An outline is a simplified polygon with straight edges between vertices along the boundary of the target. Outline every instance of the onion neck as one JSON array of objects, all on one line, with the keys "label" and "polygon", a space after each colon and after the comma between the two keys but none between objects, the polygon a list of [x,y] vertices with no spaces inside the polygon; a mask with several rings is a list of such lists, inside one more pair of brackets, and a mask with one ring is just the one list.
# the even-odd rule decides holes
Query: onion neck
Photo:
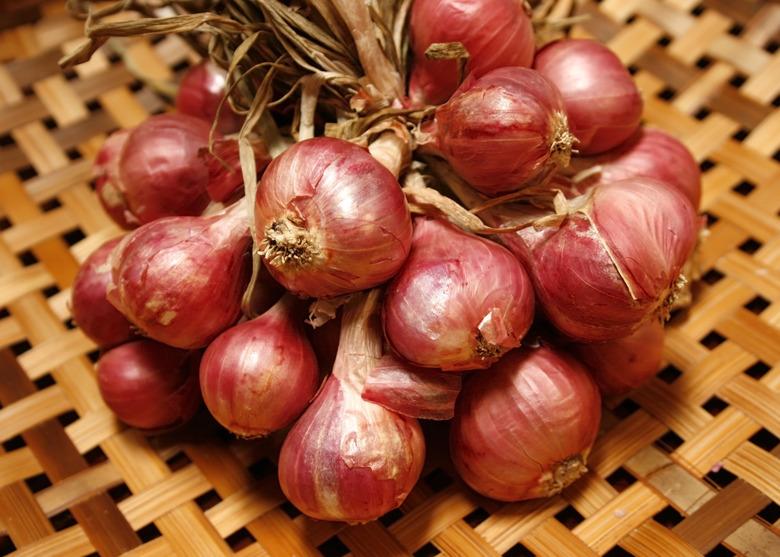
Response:
[{"label": "onion neck", "polygon": [[689,282],[685,275],[681,273],[676,279],[674,283],[663,300],[660,307],[661,315],[664,321],[667,321],[670,317],[672,310],[678,307],[678,302],[681,296],[685,296],[688,289]]},{"label": "onion neck", "polygon": [[318,239],[310,230],[299,224],[293,219],[287,216],[283,216],[266,227],[263,238],[260,244],[260,251],[265,259],[273,265],[280,267],[304,267],[316,264],[323,258]]},{"label": "onion neck", "polygon": [[542,496],[549,497],[559,493],[566,487],[586,473],[588,469],[585,464],[586,455],[581,453],[567,458],[554,464],[551,470],[547,471],[540,477],[539,482],[540,492]]},{"label": "onion neck", "polygon": [[569,130],[567,115],[562,111],[554,111],[551,121],[552,134],[550,144],[550,161],[554,164],[560,167],[565,167],[569,165],[570,160],[574,143],[578,141],[576,137]]},{"label": "onion neck", "polygon": [[373,369],[382,355],[382,340],[381,327],[378,314],[381,292],[378,288],[370,291],[354,294],[348,303],[344,306],[338,350],[333,368],[333,376],[345,384],[361,392],[367,376]]}]

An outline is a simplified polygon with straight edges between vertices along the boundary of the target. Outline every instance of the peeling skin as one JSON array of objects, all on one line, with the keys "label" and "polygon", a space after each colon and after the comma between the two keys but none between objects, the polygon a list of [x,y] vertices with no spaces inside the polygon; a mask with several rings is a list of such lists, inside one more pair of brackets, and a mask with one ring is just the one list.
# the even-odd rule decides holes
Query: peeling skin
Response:
[{"label": "peeling skin", "polygon": [[158,320],[159,323],[164,326],[168,326],[175,318],[177,314],[175,311],[168,310],[163,313]]}]

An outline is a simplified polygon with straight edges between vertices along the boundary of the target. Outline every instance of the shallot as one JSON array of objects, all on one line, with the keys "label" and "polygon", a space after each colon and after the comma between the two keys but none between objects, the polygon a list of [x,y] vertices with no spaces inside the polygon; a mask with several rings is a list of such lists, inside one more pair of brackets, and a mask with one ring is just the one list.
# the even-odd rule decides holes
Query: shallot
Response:
[{"label": "shallot", "polygon": [[[189,68],[181,79],[175,102],[177,110],[182,113],[199,118],[211,124],[215,119],[226,92],[226,72],[211,61],[205,60]],[[220,111],[217,129],[224,134],[237,132],[243,124],[243,118],[233,111],[229,103],[225,100]]]}]

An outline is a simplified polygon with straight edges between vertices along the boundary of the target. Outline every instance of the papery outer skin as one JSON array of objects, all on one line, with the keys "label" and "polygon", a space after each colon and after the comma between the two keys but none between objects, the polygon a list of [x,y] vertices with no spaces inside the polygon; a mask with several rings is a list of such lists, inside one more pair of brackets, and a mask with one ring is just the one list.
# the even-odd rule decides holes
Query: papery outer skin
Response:
[{"label": "papery outer skin", "polygon": [[411,218],[404,196],[396,179],[363,148],[343,140],[320,137],[297,143],[271,162],[263,176],[258,188],[255,211],[256,228],[260,237],[278,219],[287,218],[308,231],[315,240],[319,253],[314,264],[283,264],[264,258],[265,263],[274,278],[290,291],[300,296],[331,297],[370,288],[386,281],[398,271],[409,252],[412,232]]},{"label": "papery outer skin", "polygon": [[601,412],[598,388],[583,366],[559,350],[544,346],[539,348],[513,351],[492,367],[490,373],[474,375],[466,381],[458,401],[450,433],[451,454],[456,470],[468,485],[483,495],[502,501],[517,501],[549,495],[539,480],[557,464],[573,456],[587,454],[596,437]]},{"label": "papery outer skin", "polygon": [[118,418],[131,426],[146,430],[157,430],[177,426],[189,420],[199,408],[201,401],[197,378],[197,357],[188,351],[176,349],[148,339],[141,339],[118,346],[103,354],[97,364],[98,385],[103,399]]},{"label": "papery outer skin", "polygon": [[[182,78],[176,97],[176,108],[179,112],[202,119],[211,125],[216,115],[225,92],[226,82],[226,72],[207,59],[189,68]],[[239,131],[243,123],[243,117],[233,111],[226,100],[222,107],[217,129],[224,134],[234,133]]]},{"label": "papery outer skin", "polygon": [[[657,314],[678,278],[684,263],[692,252],[696,241],[699,225],[694,209],[683,193],[651,179],[638,178],[596,186],[590,190],[593,196],[584,208],[566,217],[560,226],[524,229],[515,234],[503,234],[501,240],[524,264],[532,278],[539,305],[553,325],[570,338],[583,342],[594,342],[612,340],[631,334],[646,320]],[[631,288],[631,292],[618,271],[618,266]]]},{"label": "papery outer skin", "polygon": [[604,343],[590,344],[580,344],[572,346],[572,351],[588,368],[604,395],[624,394],[639,386],[658,372],[663,358],[664,338],[664,328],[660,320],[652,319],[645,323],[635,332],[629,336]]},{"label": "papery outer skin", "polygon": [[123,148],[119,164],[119,181],[129,212],[142,224],[164,217],[179,215],[200,215],[209,202],[206,190],[209,182],[209,170],[198,157],[199,150],[208,145],[210,127],[204,120],[181,114],[163,114],[152,116],[131,131]]},{"label": "papery outer skin", "polygon": [[207,348],[200,365],[200,384],[204,400],[211,413],[221,424],[232,432],[243,437],[263,436],[287,426],[302,412],[313,397],[319,385],[319,377],[316,357],[300,323],[296,320],[292,301],[289,295],[260,317],[231,327],[218,336]]},{"label": "papery outer skin", "polygon": [[[417,366],[441,368],[446,371],[488,368],[503,353],[518,346],[531,324],[534,310],[533,289],[526,272],[511,253],[496,243],[461,231],[452,225],[440,220],[417,218],[415,224],[412,251],[403,268],[387,288],[383,311],[384,330],[389,343],[400,356]],[[494,356],[481,356],[478,351],[480,336],[497,350]]]},{"label": "papery outer skin", "polygon": [[[206,147],[200,148],[199,157],[207,167],[209,175],[208,182],[206,189],[210,199],[217,202],[226,202],[235,197],[243,188],[243,179],[241,167],[238,140],[232,138],[216,140],[213,145],[213,153]],[[255,156],[256,172],[262,172],[269,163],[271,159],[262,141],[253,141],[252,145]]]},{"label": "papery outer skin", "polygon": [[675,138],[661,130],[644,128],[634,137],[616,149],[596,158],[583,160],[583,164],[600,165],[601,169],[597,179],[599,183],[608,183],[640,176],[651,178],[667,184],[678,189],[689,199],[695,208],[699,207],[701,195],[701,172],[698,164],[685,146]]},{"label": "papery outer skin", "polygon": [[123,193],[125,189],[119,178],[119,161],[125,145],[131,130],[120,129],[109,135],[97,155],[93,164],[93,174],[95,178],[96,194],[103,208],[113,221],[123,229],[130,230],[138,226],[138,220],[129,210]]},{"label": "papery outer skin", "polygon": [[313,518],[359,523],[376,519],[401,504],[418,480],[425,457],[425,444],[418,421],[395,413],[361,398],[361,392],[367,375],[379,359],[382,352],[381,330],[377,314],[380,291],[374,290],[368,293],[356,293],[343,309],[339,348],[332,372],[314,401],[291,429],[281,449],[278,466],[280,486],[286,497],[303,512]]},{"label": "papery outer skin", "polygon": [[460,375],[417,367],[388,354],[383,357],[367,376],[362,393],[363,399],[373,402],[397,413],[416,418],[438,420],[447,420],[453,417],[455,402],[461,388],[462,379]]},{"label": "papery outer skin", "polygon": [[458,63],[454,60],[429,60],[424,53],[432,43],[461,42],[470,53],[465,72],[473,73],[478,77],[494,69],[510,66],[530,67],[535,50],[533,27],[521,0],[415,0],[412,5],[410,20],[410,32],[414,57],[410,80],[410,97],[416,105],[445,103],[458,87]]},{"label": "papery outer skin", "polygon": [[456,172],[476,189],[487,195],[496,195],[518,189],[541,172],[550,161],[552,144],[561,125],[559,119],[566,116],[562,98],[552,83],[538,73],[528,68],[511,67],[494,70],[479,78],[468,77],[447,103],[437,108],[432,127],[426,130],[434,138],[435,148],[449,162]]},{"label": "papery outer skin", "polygon": [[134,336],[130,322],[106,299],[106,289],[111,280],[110,255],[121,239],[115,238],[104,243],[83,262],[73,282],[71,297],[71,308],[74,321],[84,333],[100,347],[107,348],[129,340]]},{"label": "papery outer skin", "polygon": [[182,348],[196,348],[204,346],[238,319],[242,295],[248,283],[250,272],[249,247],[251,243],[245,210],[242,206],[235,206],[226,213],[207,217],[170,217],[149,223],[126,235],[111,255],[112,280],[107,293],[109,301],[146,335],[163,343]]},{"label": "papery outer skin", "polygon": [[533,67],[552,82],[558,89],[564,101],[571,131],[580,141],[575,147],[580,154],[587,155],[602,153],[622,143],[636,131],[640,123],[643,107],[641,95],[630,74],[616,55],[606,46],[596,41],[584,39],[563,39],[547,45],[536,54]]}]

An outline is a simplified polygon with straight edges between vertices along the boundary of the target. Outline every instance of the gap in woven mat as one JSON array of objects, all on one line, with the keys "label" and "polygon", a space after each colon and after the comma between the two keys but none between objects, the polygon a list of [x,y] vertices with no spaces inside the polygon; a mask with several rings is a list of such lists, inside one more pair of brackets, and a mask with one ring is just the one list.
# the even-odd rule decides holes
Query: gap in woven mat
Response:
[{"label": "gap in woven mat", "polygon": [[708,349],[712,350],[724,342],[727,339],[715,331],[711,331],[711,332],[701,338],[699,342]]},{"label": "gap in woven mat", "polygon": [[5,535],[0,535],[0,555],[5,555],[9,554],[13,552],[17,549],[10,537],[11,536]]},{"label": "gap in woven mat", "polygon": [[49,116],[49,117],[44,118],[42,122],[47,130],[52,131],[50,130],[55,130],[59,127],[56,121],[53,117]]},{"label": "gap in woven mat", "polygon": [[618,546],[614,546],[614,547],[605,553],[603,557],[634,557],[633,554]]},{"label": "gap in woven mat", "polygon": [[709,57],[705,55],[703,55],[697,60],[695,64],[698,68],[702,69],[706,69],[711,66],[713,62],[712,58]]},{"label": "gap in woven mat", "polygon": [[714,268],[708,271],[701,277],[701,281],[711,286],[714,285],[725,277],[725,275],[716,269]]},{"label": "gap in woven mat", "polygon": [[39,207],[44,213],[49,212],[62,207],[62,205],[58,198],[54,197],[39,204]]},{"label": "gap in woven mat", "polygon": [[750,236],[747,240],[738,246],[739,250],[749,255],[755,254],[763,245],[761,242]]},{"label": "gap in woven mat", "polygon": [[0,135],[0,147],[6,147],[15,145],[15,142],[12,136],[8,133]]},{"label": "gap in woven mat", "polygon": [[749,441],[755,445],[768,452],[773,451],[780,443],[780,439],[771,432],[765,428],[762,428],[748,439]]},{"label": "gap in woven mat", "polygon": [[11,349],[14,355],[17,357],[26,352],[32,348],[31,344],[27,340],[23,340],[11,345]]},{"label": "gap in woven mat", "polygon": [[413,557],[433,557],[440,554],[439,550],[436,546],[429,542],[413,553]]},{"label": "gap in woven mat", "polygon": [[631,399],[629,398],[624,398],[619,404],[612,408],[611,412],[618,418],[622,420],[630,416],[640,409],[640,406]]},{"label": "gap in woven mat", "polygon": [[772,106],[776,108],[780,108],[780,95],[777,95],[772,101]]},{"label": "gap in woven mat", "polygon": [[291,519],[295,519],[302,514],[293,504],[286,500],[278,507]]},{"label": "gap in woven mat", "polygon": [[125,483],[121,483],[121,484],[113,487],[107,490],[108,494],[116,504],[131,496],[132,494],[128,487]]},{"label": "gap in woven mat", "polygon": [[777,42],[779,41],[774,40],[770,40],[764,47],[764,48],[767,52],[771,54],[775,54],[778,50],[780,47],[780,43]]},{"label": "gap in woven mat", "polygon": [[668,504],[664,509],[654,515],[653,520],[665,527],[670,529],[683,521],[684,517],[675,508]]},{"label": "gap in woven mat", "polygon": [[31,492],[36,493],[45,489],[52,486],[52,483],[45,472],[40,473],[24,480]]},{"label": "gap in woven mat", "polygon": [[277,475],[277,470],[272,461],[267,458],[263,458],[255,462],[248,467],[248,471],[255,480],[260,480],[268,477]]},{"label": "gap in woven mat", "polygon": [[749,136],[751,130],[747,128],[742,127],[734,133],[731,137],[736,141],[741,142]]},{"label": "gap in woven mat", "polygon": [[49,520],[53,527],[55,531],[59,532],[73,526],[77,525],[77,522],[69,510],[65,510],[50,517]]},{"label": "gap in woven mat", "polygon": [[667,86],[659,92],[656,96],[661,99],[668,101],[671,101],[675,96],[677,92],[674,88]]},{"label": "gap in woven mat", "polygon": [[154,523],[151,523],[138,530],[137,529],[137,534],[143,543],[147,543],[157,538],[161,537],[161,533]]},{"label": "gap in woven mat", "polygon": [[709,158],[705,158],[699,165],[701,172],[706,172],[716,166],[716,163],[710,159]]},{"label": "gap in woven mat", "polygon": [[730,557],[736,554],[725,546],[720,544],[713,548],[710,552],[706,553],[706,557]]},{"label": "gap in woven mat", "polygon": [[3,442],[2,443],[3,450],[6,452],[11,452],[18,449],[25,447],[26,445],[21,435],[21,433]]},{"label": "gap in woven mat", "polygon": [[[702,107],[693,115],[695,119],[702,121],[706,119],[711,113],[711,111],[706,107]],[[709,159],[705,159],[705,163],[707,160]],[[714,163],[710,163],[713,164],[714,167]]]},{"label": "gap in woven mat", "polygon": [[668,384],[673,384],[681,375],[682,377],[682,372],[672,364],[669,364],[659,372],[656,377],[662,381]]},{"label": "gap in woven mat", "polygon": [[72,161],[76,161],[80,160],[84,158],[82,154],[76,147],[73,147],[65,151],[68,158]]},{"label": "gap in woven mat", "polygon": [[78,227],[62,235],[62,237],[69,246],[73,246],[82,240],[86,238],[86,236],[82,230]]},{"label": "gap in woven mat", "polygon": [[253,544],[258,540],[245,528],[242,528],[237,531],[226,538],[226,541],[232,550],[236,552]]},{"label": "gap in woven mat", "polygon": [[107,461],[109,459],[98,445],[88,451],[83,455],[84,458],[90,466],[93,466]]},{"label": "gap in woven mat", "polygon": [[759,315],[766,309],[770,306],[770,302],[764,298],[760,295],[757,295],[743,306],[746,309],[754,314]]},{"label": "gap in woven mat", "polygon": [[658,439],[655,444],[658,448],[667,453],[672,453],[684,443],[683,439],[677,435],[674,431],[670,430]]},{"label": "gap in woven mat", "polygon": [[403,517],[403,513],[397,508],[390,511],[378,519],[385,528],[389,527]]},{"label": "gap in woven mat", "polygon": [[33,382],[37,390],[42,390],[55,384],[55,381],[51,373],[46,373],[46,374],[34,380]]},{"label": "gap in woven mat", "polygon": [[[756,188],[755,184],[747,180],[743,180],[732,188],[732,191],[744,197],[749,196]],[[745,132],[745,137],[747,136],[747,132]]]},{"label": "gap in woven mat", "polygon": [[731,35],[736,37],[740,36],[744,29],[743,25],[742,24],[736,22],[729,28],[728,33]]},{"label": "gap in woven mat", "polygon": [[779,150],[775,151],[772,157],[775,161],[780,162],[780,149],[777,149]]},{"label": "gap in woven mat", "polygon": [[143,89],[144,85],[140,80],[135,80],[129,84],[128,87],[131,92],[136,93],[137,93]]},{"label": "gap in woven mat", "polygon": [[37,257],[30,250],[26,250],[19,253],[17,257],[22,265],[25,267],[31,266],[37,264],[39,261]]},{"label": "gap in woven mat", "polygon": [[56,285],[52,285],[43,289],[42,292],[45,298],[50,298],[60,293],[60,289]]},{"label": "gap in woven mat", "polygon": [[26,97],[34,96],[35,93],[32,84],[28,84],[21,87],[21,93]]},{"label": "gap in woven mat", "polygon": [[726,487],[738,478],[736,476],[723,467],[722,463],[717,463],[704,477],[706,481],[719,488],[722,489]]},{"label": "gap in woven mat", "polygon": [[766,507],[757,513],[757,517],[761,520],[767,523],[767,525],[774,525],[780,518],[780,505],[774,502],[770,502]]},{"label": "gap in woven mat", "polygon": [[193,462],[184,451],[180,451],[165,461],[171,472],[175,472],[187,466]]},{"label": "gap in woven mat", "polygon": [[636,478],[623,467],[620,467],[604,479],[618,492],[622,492],[636,482]]},{"label": "gap in woven mat", "polygon": [[10,317],[10,313],[7,308],[0,308],[0,320]]},{"label": "gap in woven mat", "polygon": [[690,12],[692,16],[698,17],[702,15],[706,10],[705,6],[703,4],[699,4],[692,8]]},{"label": "gap in woven mat", "polygon": [[79,75],[73,68],[69,68],[67,69],[62,70],[62,75],[65,77],[66,81],[72,81],[78,79]]},{"label": "gap in woven mat", "polygon": [[436,468],[424,478],[425,483],[435,492],[442,491],[453,483],[453,479],[440,468]]},{"label": "gap in woven mat", "polygon": [[189,60],[185,58],[173,65],[171,69],[177,74],[182,73],[191,67]]},{"label": "gap in woven mat", "polygon": [[6,217],[2,217],[1,219],[0,217],[0,231],[6,230],[10,228],[11,228],[11,224],[10,220]]},{"label": "gap in woven mat", "polygon": [[[88,358],[92,364],[96,364],[99,359],[100,355],[100,349],[95,349],[87,354]],[[65,325],[72,324],[68,329],[76,329],[75,323],[72,322],[71,318]]]},{"label": "gap in woven mat", "polygon": [[70,410],[56,417],[58,421],[62,427],[66,427],[71,424],[75,422],[79,419],[78,413],[74,410]]},{"label": "gap in woven mat", "polygon": [[567,505],[566,507],[553,516],[562,524],[568,529],[571,530],[584,521],[584,516],[579,513],[573,506]]},{"label": "gap in woven mat", "polygon": [[95,112],[99,112],[103,110],[103,108],[99,100],[95,99],[93,99],[86,103],[86,106],[89,111],[89,112],[93,113]]},{"label": "gap in woven mat", "polygon": [[37,172],[32,165],[28,165],[16,170],[16,175],[21,181],[25,181],[29,180],[38,176]]},{"label": "gap in woven mat", "polygon": [[724,410],[729,407],[728,403],[717,396],[714,395],[708,399],[701,407],[711,415],[714,417],[720,414]]},{"label": "gap in woven mat", "polygon": [[756,364],[754,364],[745,370],[744,373],[749,376],[755,379],[759,380],[770,371],[771,367],[764,362],[759,360]]},{"label": "gap in woven mat", "polygon": [[503,555],[503,557],[536,557],[534,553],[520,543],[517,543],[506,552]]},{"label": "gap in woven mat", "polygon": [[467,515],[463,518],[464,522],[470,526],[471,528],[475,528],[491,515],[484,509],[478,506],[476,509]]},{"label": "gap in woven mat", "polygon": [[664,47],[668,46],[671,43],[672,39],[670,35],[664,34],[655,43],[659,46]]},{"label": "gap in woven mat", "polygon": [[222,501],[222,499],[217,493],[215,489],[212,489],[196,498],[195,501],[202,511],[206,512],[205,511],[213,507]]},{"label": "gap in woven mat", "polygon": [[316,548],[322,553],[323,557],[342,557],[350,552],[349,548],[335,535]]},{"label": "gap in woven mat", "polygon": [[729,84],[734,88],[738,89],[746,82],[747,78],[744,74],[737,73],[729,80]]}]

